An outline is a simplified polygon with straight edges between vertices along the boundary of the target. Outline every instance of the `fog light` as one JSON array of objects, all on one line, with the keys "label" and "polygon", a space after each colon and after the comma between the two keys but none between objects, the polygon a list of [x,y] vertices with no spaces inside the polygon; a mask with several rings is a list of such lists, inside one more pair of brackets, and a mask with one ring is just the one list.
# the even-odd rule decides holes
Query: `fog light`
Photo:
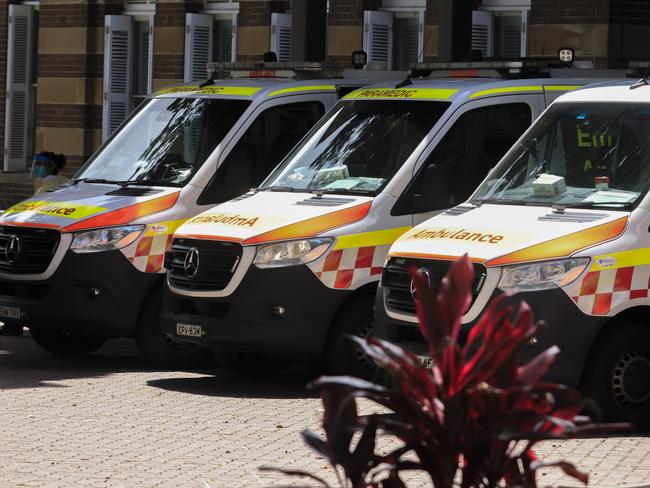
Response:
[{"label": "fog light", "polygon": [[99,289],[94,287],[89,289],[89,293],[91,297],[98,297],[101,293]]},{"label": "fog light", "polygon": [[535,336],[533,336],[532,338],[531,336],[529,343],[533,346],[538,344],[539,343],[539,339]]},{"label": "fog light", "polygon": [[285,307],[280,305],[277,305],[273,307],[273,314],[277,316],[284,316],[286,313],[286,309]]}]

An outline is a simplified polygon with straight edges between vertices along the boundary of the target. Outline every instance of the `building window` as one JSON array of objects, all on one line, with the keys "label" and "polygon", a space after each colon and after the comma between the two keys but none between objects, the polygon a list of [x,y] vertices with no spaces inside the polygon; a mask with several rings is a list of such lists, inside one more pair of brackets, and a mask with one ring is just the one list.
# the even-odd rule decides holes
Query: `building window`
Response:
[{"label": "building window", "polygon": [[105,15],[104,94],[102,129],[102,137],[105,141],[126,118],[129,114],[152,90],[153,60],[153,32],[155,3],[146,1],[128,1],[125,15]]},{"label": "building window", "polygon": [[236,14],[225,17],[221,16],[215,16],[213,23],[213,41],[212,62],[235,62],[236,54],[234,51],[236,27]]},{"label": "building window", "polygon": [[125,0],[124,5],[124,10],[128,12],[142,12],[153,13],[155,9],[155,0]]},{"label": "building window", "polygon": [[[134,99],[143,97],[150,93],[151,89],[151,70],[152,66],[151,59],[151,40],[153,27],[152,24],[153,17],[145,17],[141,18],[135,17],[132,23],[133,27],[132,46],[132,91]],[[133,105],[137,105],[137,100],[133,100]]]},{"label": "building window", "polygon": [[237,35],[238,16],[239,6],[238,2],[223,1],[219,2],[213,1],[206,4],[204,13],[195,14],[191,13],[186,14],[186,23],[184,81],[189,82],[200,82],[205,80],[207,75],[206,65],[211,62],[224,63],[236,61]]},{"label": "building window", "polygon": [[530,0],[483,0],[480,9],[473,12],[472,41],[472,49],[481,53],[483,57],[509,58],[526,57],[528,50],[527,46],[528,42],[528,16],[530,9]]},{"label": "building window", "polygon": [[427,3],[423,0],[383,0],[381,10],[364,12],[364,37],[363,48],[368,54],[368,62],[379,64],[388,69],[408,70],[412,64],[422,60],[422,56],[424,44],[424,14]]},{"label": "building window", "polygon": [[25,172],[34,152],[34,128],[36,97],[36,66],[38,37],[38,3],[30,2],[19,5],[15,4],[8,5],[6,68],[6,92],[3,171],[8,172]]}]

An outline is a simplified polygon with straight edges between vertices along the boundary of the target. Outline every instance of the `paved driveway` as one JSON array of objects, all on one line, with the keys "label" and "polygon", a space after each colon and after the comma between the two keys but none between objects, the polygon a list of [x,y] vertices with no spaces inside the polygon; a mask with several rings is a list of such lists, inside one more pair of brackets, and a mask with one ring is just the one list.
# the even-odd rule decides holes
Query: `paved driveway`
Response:
[{"label": "paved driveway", "polygon": [[[303,388],[304,383],[318,373],[318,365],[305,365],[275,379],[253,381],[234,377],[216,370],[199,373],[157,371],[149,369],[130,342],[125,340],[112,341],[94,355],[83,359],[65,360],[43,353],[28,337],[0,339],[0,487],[155,487],[205,488],[256,487],[288,485],[297,481],[257,471],[260,464],[307,469],[332,479],[326,464],[303,445],[299,433],[304,428],[317,429],[322,411],[319,400]],[[645,483],[650,485],[650,438],[641,436],[546,444],[537,453],[548,459],[565,457],[592,473],[592,485],[620,486]],[[541,485],[576,484],[552,471],[541,477]],[[412,486],[426,486],[425,479],[415,479]]]}]

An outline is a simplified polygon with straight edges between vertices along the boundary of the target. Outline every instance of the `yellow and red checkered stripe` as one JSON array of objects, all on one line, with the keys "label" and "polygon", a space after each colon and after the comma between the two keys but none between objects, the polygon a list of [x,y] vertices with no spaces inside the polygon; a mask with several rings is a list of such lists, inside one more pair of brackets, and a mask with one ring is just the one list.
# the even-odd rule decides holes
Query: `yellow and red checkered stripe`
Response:
[{"label": "yellow and red checkered stripe", "polygon": [[336,289],[353,289],[373,281],[378,281],[381,275],[384,262],[391,244],[411,227],[400,227],[351,235],[339,236],[333,248],[322,258],[308,265],[310,268],[323,283],[328,287]]},{"label": "yellow and red checkered stripe", "polygon": [[139,271],[149,273],[160,273],[164,271],[163,266],[165,252],[171,247],[175,231],[185,220],[178,220],[167,222],[154,224],[150,224],[144,235],[134,244],[122,250],[123,254]]},{"label": "yellow and red checkered stripe", "polygon": [[312,268],[318,278],[328,287],[339,289],[349,289],[354,284],[365,281],[370,277],[381,275],[383,262],[390,246],[369,246],[359,248],[337,249],[332,251],[316,267]]},{"label": "yellow and red checkered stripe", "polygon": [[639,266],[627,266],[611,269],[591,269],[580,282],[569,287],[568,291],[569,295],[576,304],[584,313],[592,315],[608,315],[613,310],[633,300],[647,300],[650,295],[650,265],[643,265]]},{"label": "yellow and red checkered stripe", "polygon": [[152,236],[148,236],[141,239],[137,244],[134,255],[128,258],[131,263],[139,270],[148,273],[156,273],[161,272],[163,268],[164,254],[171,246],[173,238],[173,233],[168,235]]}]

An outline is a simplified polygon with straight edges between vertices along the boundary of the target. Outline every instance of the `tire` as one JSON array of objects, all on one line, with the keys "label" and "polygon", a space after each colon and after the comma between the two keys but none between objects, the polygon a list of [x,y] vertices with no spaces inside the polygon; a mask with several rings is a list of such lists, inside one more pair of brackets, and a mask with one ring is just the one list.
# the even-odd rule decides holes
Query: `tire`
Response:
[{"label": "tire", "polygon": [[238,376],[251,377],[251,378],[260,377],[269,377],[279,374],[291,364],[290,360],[282,358],[274,358],[256,354],[233,351],[214,351],[215,358],[222,368]]},{"label": "tire", "polygon": [[325,344],[324,357],[327,366],[332,374],[341,375],[349,375],[369,379],[376,375],[377,369],[375,365],[347,335],[351,335],[366,338],[372,335],[374,319],[374,304],[375,298],[374,294],[367,293],[362,295],[343,305],[334,318]]},{"label": "tire", "polygon": [[162,307],[162,287],[156,287],[149,293],[142,307],[135,335],[136,344],[143,355],[149,362],[158,367],[166,369],[194,369],[214,367],[214,361],[208,349],[188,342],[178,342],[173,338],[163,334],[160,328],[159,314]]},{"label": "tire", "polygon": [[54,330],[46,330],[35,328],[30,328],[30,334],[34,340],[40,347],[49,352],[61,356],[70,357],[87,355],[97,350],[106,342],[106,338],[97,336]]},{"label": "tire", "polygon": [[590,359],[585,369],[581,383],[581,389],[586,396],[594,399],[602,411],[604,421],[632,422],[637,428],[644,430],[650,429],[650,326],[633,322],[613,324],[614,330],[599,339],[590,353]]}]

